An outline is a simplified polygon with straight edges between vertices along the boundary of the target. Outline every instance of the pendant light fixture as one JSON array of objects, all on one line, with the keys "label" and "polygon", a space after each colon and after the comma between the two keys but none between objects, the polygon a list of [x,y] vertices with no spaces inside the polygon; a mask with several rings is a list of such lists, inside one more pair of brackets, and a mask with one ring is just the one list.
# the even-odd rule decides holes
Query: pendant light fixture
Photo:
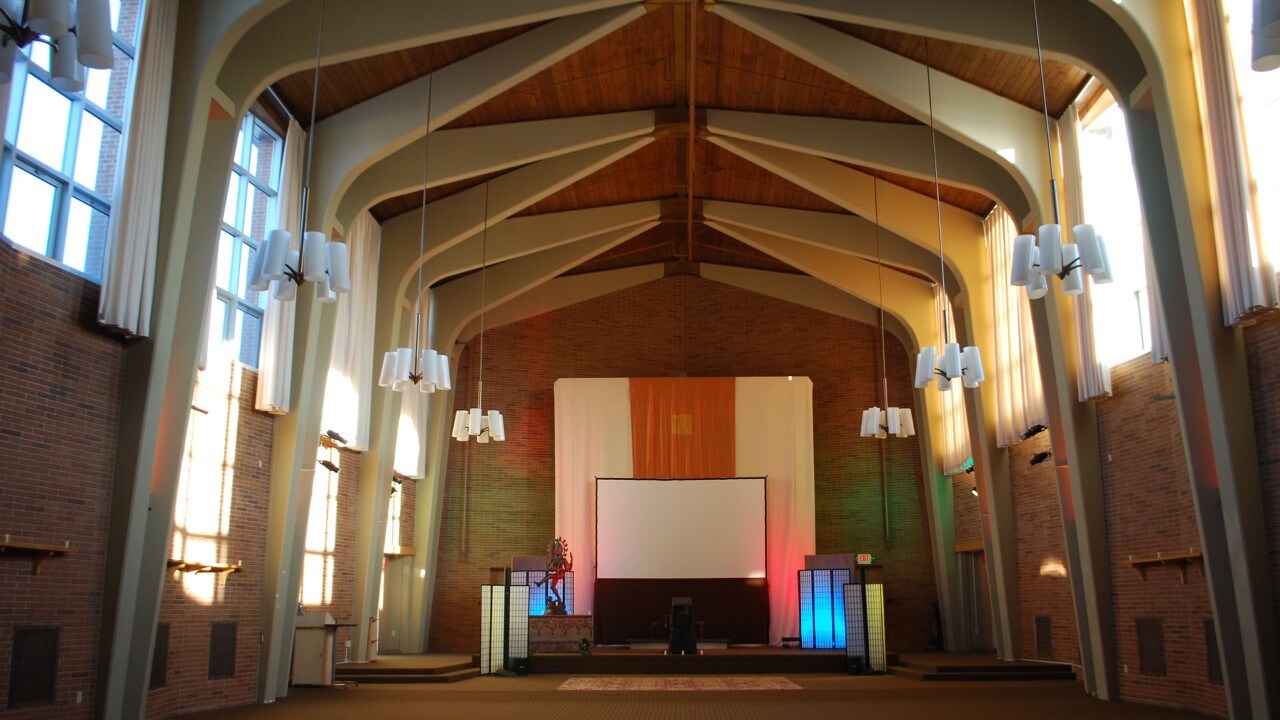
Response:
[{"label": "pendant light fixture", "polygon": [[423,268],[425,264],[425,239],[427,208],[427,188],[429,176],[429,140],[434,77],[428,86],[427,105],[427,134],[424,138],[424,162],[423,166],[422,209],[417,276],[417,301],[412,346],[399,348],[385,354],[378,385],[397,391],[405,391],[416,386],[421,393],[433,393],[437,388],[443,390],[451,389],[449,359],[448,354],[439,354],[431,348],[422,347],[423,321],[421,307],[423,295]]},{"label": "pendant light fixture", "polygon": [[492,409],[486,412],[483,409],[483,386],[485,335],[485,314],[486,292],[485,275],[487,260],[487,240],[490,182],[485,182],[484,214],[482,238],[482,261],[480,270],[481,304],[479,343],[479,374],[476,405],[469,410],[456,411],[452,434],[457,441],[467,442],[472,436],[480,443],[487,443],[491,440],[499,442],[506,440],[504,420],[500,412]]},{"label": "pendant light fixture", "polygon": [[36,42],[50,46],[50,82],[55,88],[67,92],[78,92],[84,90],[86,69],[110,70],[114,65],[114,52],[108,0],[75,0],[73,9],[72,0],[25,0],[19,9],[12,2],[0,3],[0,83],[10,83],[13,63],[19,50]]},{"label": "pendant light fixture", "polygon": [[[345,243],[328,241],[324,233],[319,231],[303,231],[298,250],[291,249],[292,234],[282,228],[270,231],[267,239],[254,257],[249,290],[266,290],[270,286],[274,298],[281,301],[294,301],[298,289],[307,281],[315,282],[317,302],[336,303],[338,294],[344,294],[351,291],[348,248]],[[319,14],[313,82],[313,94],[306,161],[305,179],[301,193],[300,229],[306,228],[307,222],[318,97],[325,3],[321,0]]]},{"label": "pendant light fixture", "polygon": [[[952,389],[952,380],[959,378],[965,388],[976,388],[985,379],[979,349],[975,346],[967,346],[962,349],[957,342],[952,342],[946,309],[947,305],[943,304],[941,312],[941,333],[943,341],[941,354],[935,346],[925,346],[917,356],[914,386],[922,389],[935,379],[937,390],[948,391]],[[931,85],[931,69],[929,65],[928,38],[925,42],[925,58],[928,104],[935,186],[941,287],[943,298],[947,298],[945,258],[943,247],[942,211],[936,142],[936,129],[933,111]]]},{"label": "pendant light fixture", "polygon": [[1053,222],[1041,225],[1038,229],[1038,235],[1024,234],[1014,238],[1010,283],[1014,286],[1025,287],[1029,299],[1040,299],[1048,293],[1048,276],[1055,275],[1060,278],[1064,295],[1081,295],[1084,289],[1084,273],[1090,274],[1096,283],[1108,283],[1112,281],[1111,268],[1103,239],[1090,224],[1079,224],[1071,228],[1075,243],[1063,243],[1063,235],[1059,217],[1057,186],[1054,171],[1054,158],[1047,101],[1047,93],[1037,3],[1032,0],[1046,142],[1048,153]]},{"label": "pendant light fixture", "polygon": [[873,178],[873,197],[875,221],[875,234],[878,284],[879,288],[879,318],[880,352],[884,409],[873,406],[863,412],[860,433],[861,437],[874,437],[878,439],[884,439],[890,435],[898,437],[907,437],[915,434],[915,430],[911,408],[889,407],[885,345],[883,285],[883,263],[880,251],[880,227],[878,213],[878,181]]}]

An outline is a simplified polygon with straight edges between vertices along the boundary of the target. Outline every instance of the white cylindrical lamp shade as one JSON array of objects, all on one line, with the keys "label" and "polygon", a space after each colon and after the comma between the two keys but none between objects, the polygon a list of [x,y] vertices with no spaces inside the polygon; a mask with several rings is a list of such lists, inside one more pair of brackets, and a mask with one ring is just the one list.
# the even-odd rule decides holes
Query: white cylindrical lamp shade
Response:
[{"label": "white cylindrical lamp shade", "polygon": [[488,413],[488,423],[490,434],[495,441],[502,442],[506,440],[505,433],[505,425],[504,420],[500,412],[496,410],[490,410]]},{"label": "white cylindrical lamp shade", "polygon": [[316,293],[316,300],[321,303],[328,304],[336,303],[338,298],[336,292],[334,292],[331,286],[328,275],[323,275],[320,280],[315,283]]},{"label": "white cylindrical lamp shade", "polygon": [[467,423],[468,433],[473,436],[479,435],[482,427],[482,421],[483,413],[479,407],[475,407],[470,409],[469,415]]},{"label": "white cylindrical lamp shade", "polygon": [[913,419],[912,412],[909,408],[901,408],[900,413],[901,431],[899,437],[913,436],[916,432]]},{"label": "white cylindrical lamp shade", "polygon": [[85,88],[84,69],[77,58],[77,42],[76,35],[69,33],[58,40],[58,48],[51,53],[51,85],[61,91],[70,93],[79,92]]},{"label": "white cylindrical lamp shade", "polygon": [[382,387],[389,387],[394,383],[397,361],[397,355],[396,351],[390,351],[385,353],[378,383]]},{"label": "white cylindrical lamp shade", "polygon": [[327,254],[327,241],[323,233],[312,231],[304,232],[302,247],[302,272],[305,280],[315,282],[320,281],[328,269]]},{"label": "white cylindrical lamp shade", "polygon": [[934,375],[936,355],[936,347],[932,346],[926,346],[921,349],[917,356],[915,377],[914,382],[914,387],[919,388],[923,388],[928,386]]},{"label": "white cylindrical lamp shade", "polygon": [[1084,272],[1091,273],[1101,267],[1101,259],[1098,253],[1098,236],[1093,226],[1089,224],[1080,224],[1073,227],[1072,232]]},{"label": "white cylindrical lamp shade", "polygon": [[350,275],[349,252],[348,246],[341,242],[328,242],[327,247],[329,266],[328,278],[331,289],[336,293],[349,293],[352,288]]},{"label": "white cylindrical lamp shade", "polygon": [[76,28],[78,36],[78,57],[80,64],[89,68],[107,70],[114,66],[114,51],[108,0],[76,0]]},{"label": "white cylindrical lamp shade", "polygon": [[440,353],[437,358],[439,362],[439,370],[437,380],[437,386],[443,390],[451,390],[451,384],[450,360],[448,354]]},{"label": "white cylindrical lamp shade", "polygon": [[28,24],[31,29],[41,34],[56,39],[66,34],[73,24],[71,0],[28,0]]},{"label": "white cylindrical lamp shade", "polygon": [[392,387],[399,392],[407,388],[410,384],[409,375],[412,370],[413,352],[411,348],[405,347],[401,347],[396,349],[396,363],[395,376]]},{"label": "white cylindrical lamp shade", "polygon": [[[1031,283],[1025,287],[1029,300],[1035,300],[1040,299],[1046,295],[1048,291],[1048,284],[1045,275],[1038,272],[1032,274]],[[1039,254],[1037,249],[1037,256]]]},{"label": "white cylindrical lamp shade", "polygon": [[885,410],[881,410],[876,413],[877,421],[875,431],[875,437],[878,439],[883,439],[887,437],[887,434],[885,429],[887,420]]},{"label": "white cylindrical lamp shade", "polygon": [[1011,277],[1010,281],[1013,286],[1027,286],[1031,281],[1034,269],[1036,241],[1035,235],[1025,234],[1017,236],[1014,240],[1011,269]]},{"label": "white cylindrical lamp shade", "polygon": [[455,413],[455,418],[452,431],[452,436],[457,440],[464,442],[469,440],[468,425],[469,413],[464,410],[460,410]]},{"label": "white cylindrical lamp shade", "polygon": [[250,291],[264,291],[269,289],[271,280],[265,273],[265,267],[267,259],[266,246],[264,242],[254,253],[249,275],[250,279],[245,288]]},{"label": "white cylindrical lamp shade", "polygon": [[491,436],[489,417],[481,415],[480,428],[478,433],[476,434],[477,442],[482,444],[490,442]]},{"label": "white cylindrical lamp shade", "polygon": [[286,279],[281,280],[272,281],[272,287],[273,297],[277,300],[283,302],[291,302],[295,300],[297,287],[293,281]]},{"label": "white cylindrical lamp shade", "polygon": [[886,420],[885,425],[887,429],[887,433],[895,436],[900,435],[901,428],[900,411],[898,407],[889,407],[886,411]]},{"label": "white cylindrical lamp shade", "polygon": [[1039,241],[1038,246],[1039,251],[1038,259],[1041,274],[1060,273],[1063,265],[1062,256],[1062,248],[1061,225],[1051,223],[1040,226],[1038,234]]},{"label": "white cylindrical lamp shade", "polygon": [[963,360],[964,366],[963,370],[965,387],[972,389],[978,387],[979,383],[985,381],[985,376],[980,354],[979,348],[975,346],[966,346],[963,352]]},{"label": "white cylindrical lamp shade", "polygon": [[945,343],[943,354],[940,365],[947,378],[952,379],[959,377],[962,373],[961,349],[957,342]]},{"label": "white cylindrical lamp shade", "polygon": [[425,348],[421,351],[419,366],[424,377],[422,383],[431,385],[431,392],[440,385],[439,378],[439,365],[437,352],[429,348]]},{"label": "white cylindrical lamp shade", "polygon": [[1097,249],[1100,261],[1100,266],[1098,270],[1091,272],[1094,282],[1098,284],[1105,284],[1113,282],[1112,271],[1105,242],[1103,237],[1099,234],[1098,238]]},{"label": "white cylindrical lamp shade", "polygon": [[276,229],[269,232],[265,245],[260,251],[265,253],[266,258],[264,262],[263,271],[270,280],[279,280],[285,278],[285,267],[289,257],[290,249],[291,233],[284,230]]},{"label": "white cylindrical lamp shade", "polygon": [[1083,271],[1078,261],[1073,268],[1072,263],[1080,259],[1078,247],[1074,242],[1063,245],[1063,255],[1064,267],[1072,267],[1062,279],[1063,293],[1069,296],[1082,294],[1084,289],[1083,278]]}]

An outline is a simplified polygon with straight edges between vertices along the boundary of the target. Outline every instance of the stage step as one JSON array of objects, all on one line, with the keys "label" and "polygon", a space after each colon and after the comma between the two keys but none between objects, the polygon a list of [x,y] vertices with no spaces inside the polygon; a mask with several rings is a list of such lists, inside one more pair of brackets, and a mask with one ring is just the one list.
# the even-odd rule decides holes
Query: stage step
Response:
[{"label": "stage step", "polygon": [[434,683],[450,683],[477,677],[480,670],[465,662],[441,666],[426,668],[416,668],[400,666],[379,666],[372,664],[342,664],[337,666],[335,678],[339,682],[378,684]]},{"label": "stage step", "polygon": [[737,652],[730,650],[696,655],[668,655],[652,652],[596,652],[586,655],[575,653],[555,653],[535,654],[530,657],[530,672],[536,674],[670,674],[674,675],[695,674],[787,674],[810,673],[847,673],[847,663],[844,652],[796,651],[773,653]]},{"label": "stage step", "polygon": [[1059,663],[992,661],[986,662],[931,660],[916,658],[905,658],[889,668],[890,674],[922,681],[986,681],[1075,680],[1076,676],[1071,666]]}]

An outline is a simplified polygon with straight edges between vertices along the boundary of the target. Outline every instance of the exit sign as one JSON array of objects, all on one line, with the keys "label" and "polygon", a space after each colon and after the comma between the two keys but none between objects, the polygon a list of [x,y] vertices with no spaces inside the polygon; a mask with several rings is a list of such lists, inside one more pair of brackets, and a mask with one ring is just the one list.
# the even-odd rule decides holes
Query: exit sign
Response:
[{"label": "exit sign", "polygon": [[875,561],[875,557],[869,553],[858,553],[855,557],[855,561],[857,565],[870,565]]}]

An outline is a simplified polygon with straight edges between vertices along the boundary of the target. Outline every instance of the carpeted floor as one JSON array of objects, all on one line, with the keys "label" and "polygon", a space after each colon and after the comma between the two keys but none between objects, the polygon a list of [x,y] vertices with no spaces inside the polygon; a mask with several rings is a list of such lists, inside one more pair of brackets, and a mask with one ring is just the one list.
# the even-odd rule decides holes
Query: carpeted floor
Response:
[{"label": "carpeted floor", "polygon": [[288,697],[271,705],[219,710],[186,716],[198,720],[349,720],[353,718],[429,718],[436,720],[832,720],[849,717],[875,718],[879,720],[988,720],[992,718],[1050,720],[1205,720],[1202,714],[1132,704],[1097,701],[1086,695],[1078,684],[1069,682],[921,682],[889,676],[799,675],[788,677],[800,691],[556,692],[570,676],[548,675],[510,678],[484,677],[449,685],[376,685],[323,689],[293,688]]}]

